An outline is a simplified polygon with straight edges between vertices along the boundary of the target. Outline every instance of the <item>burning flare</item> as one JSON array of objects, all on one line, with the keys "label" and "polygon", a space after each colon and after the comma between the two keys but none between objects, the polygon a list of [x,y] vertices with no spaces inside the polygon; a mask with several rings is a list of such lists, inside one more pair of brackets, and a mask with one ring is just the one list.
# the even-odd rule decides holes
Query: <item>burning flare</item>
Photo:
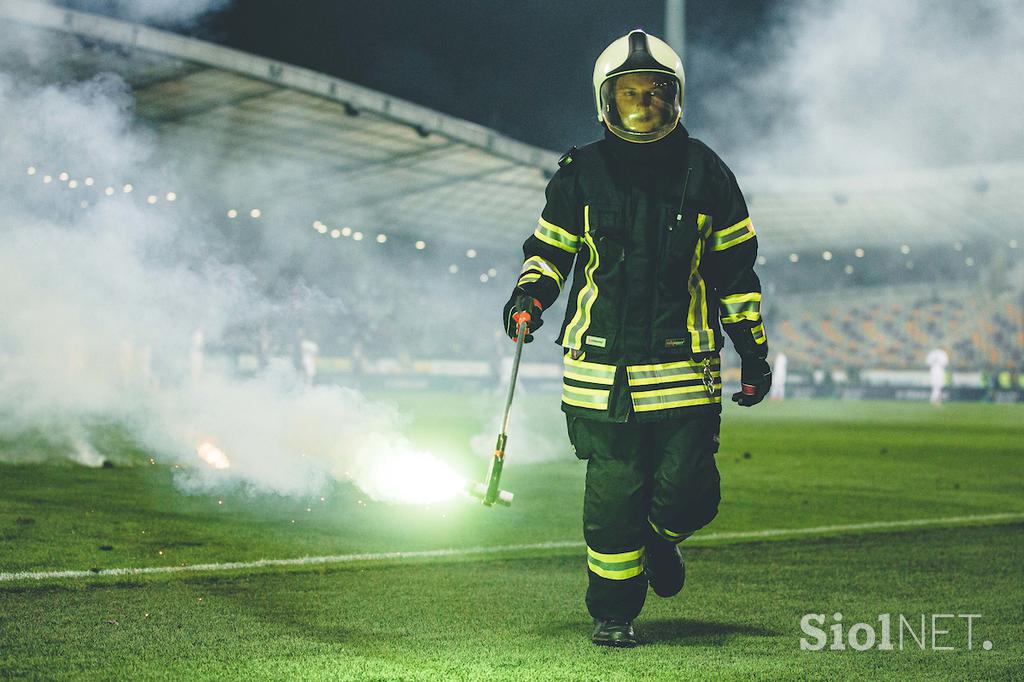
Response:
[{"label": "burning flare", "polygon": [[212,443],[208,441],[204,441],[197,446],[197,453],[200,459],[201,459],[215,469],[226,469],[230,467],[230,461],[226,454]]}]

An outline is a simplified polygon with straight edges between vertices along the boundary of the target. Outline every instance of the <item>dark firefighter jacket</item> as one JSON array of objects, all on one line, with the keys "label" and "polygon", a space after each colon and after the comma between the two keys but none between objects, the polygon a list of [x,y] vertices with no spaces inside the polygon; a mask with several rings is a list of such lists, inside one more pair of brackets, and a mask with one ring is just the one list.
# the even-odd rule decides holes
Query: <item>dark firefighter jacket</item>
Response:
[{"label": "dark firefighter jacket", "polygon": [[766,335],[761,317],[761,287],[753,268],[758,244],[744,200],[732,172],[713,151],[681,127],[659,142],[639,145],[610,136],[565,154],[546,189],[546,203],[534,233],[523,244],[525,258],[517,286],[539,300],[545,310],[553,304],[572,271],[566,316],[556,342],[565,349],[562,407],[568,414],[607,421],[625,421],[632,411],[640,421],[683,416],[689,408],[721,404],[720,357],[723,340],[721,322],[740,356],[767,357]]}]

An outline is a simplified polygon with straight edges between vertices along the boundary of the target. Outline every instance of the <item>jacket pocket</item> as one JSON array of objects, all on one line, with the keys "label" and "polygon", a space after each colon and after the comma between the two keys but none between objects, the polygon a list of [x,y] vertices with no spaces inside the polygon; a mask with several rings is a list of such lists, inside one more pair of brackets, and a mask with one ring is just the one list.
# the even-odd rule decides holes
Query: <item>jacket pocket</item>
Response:
[{"label": "jacket pocket", "polygon": [[568,436],[577,458],[581,460],[586,460],[591,457],[592,452],[587,441],[585,429],[580,428],[580,418],[573,415],[566,415]]}]

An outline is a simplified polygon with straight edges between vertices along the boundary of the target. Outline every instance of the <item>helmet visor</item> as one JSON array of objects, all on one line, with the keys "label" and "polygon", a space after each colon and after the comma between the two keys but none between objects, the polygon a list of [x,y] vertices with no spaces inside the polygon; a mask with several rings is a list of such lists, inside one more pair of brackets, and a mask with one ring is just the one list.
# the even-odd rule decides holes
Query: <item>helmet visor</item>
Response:
[{"label": "helmet visor", "polygon": [[613,133],[631,142],[653,142],[667,135],[677,126],[681,113],[678,82],[674,75],[652,71],[638,71],[620,74],[607,79],[601,86],[601,100],[604,119]]}]

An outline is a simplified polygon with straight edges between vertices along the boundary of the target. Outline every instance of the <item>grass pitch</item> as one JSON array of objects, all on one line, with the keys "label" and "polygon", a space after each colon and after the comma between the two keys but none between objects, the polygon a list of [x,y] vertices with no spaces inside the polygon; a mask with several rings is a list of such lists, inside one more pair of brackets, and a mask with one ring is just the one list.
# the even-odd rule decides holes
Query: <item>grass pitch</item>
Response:
[{"label": "grass pitch", "polygon": [[[158,566],[356,553],[581,541],[580,548],[525,549],[440,559],[396,560],[186,574],[0,581],[0,675],[50,678],[253,679],[558,679],[805,678],[1013,679],[1023,659],[1024,522],[983,525],[964,521],[895,532],[827,530],[769,541],[713,540],[684,543],[688,574],[686,590],[669,601],[651,595],[636,628],[646,645],[631,651],[603,650],[590,646],[580,516],[584,467],[569,452],[555,396],[524,395],[530,425],[565,446],[549,463],[517,466],[512,446],[503,484],[518,496],[511,509],[486,509],[467,499],[412,509],[375,504],[345,484],[307,500],[245,495],[185,496],[171,484],[176,471],[160,464],[92,470],[69,464],[0,464],[0,572]],[[795,402],[726,410],[719,458],[725,501],[708,535],[1024,512],[1022,406]],[[922,614],[978,614],[969,651],[962,620],[947,620],[937,642],[952,651],[923,650],[908,638],[902,651],[800,651],[800,617],[808,613],[843,613],[843,623],[877,623],[879,613],[903,614],[919,624]],[[407,431],[415,442],[443,454],[468,475],[481,478],[487,461],[467,448],[469,436],[486,430],[492,414],[474,397],[416,394],[394,399],[413,420]],[[43,447],[8,441],[5,448]]]}]

